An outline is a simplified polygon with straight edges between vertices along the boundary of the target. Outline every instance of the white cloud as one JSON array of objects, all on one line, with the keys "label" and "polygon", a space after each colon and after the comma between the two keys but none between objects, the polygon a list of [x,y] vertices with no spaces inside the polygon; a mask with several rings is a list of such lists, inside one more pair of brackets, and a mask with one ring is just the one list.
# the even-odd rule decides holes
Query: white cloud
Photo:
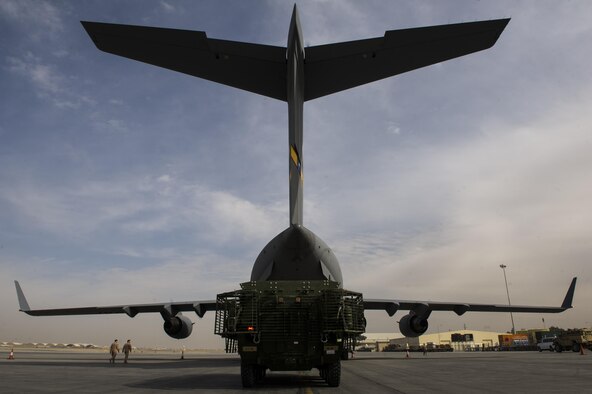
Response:
[{"label": "white cloud", "polygon": [[2,189],[0,197],[16,211],[24,226],[40,229],[56,236],[88,239],[97,233],[106,231],[131,235],[158,233],[167,233],[178,230],[197,232],[202,237],[217,245],[228,243],[248,244],[254,241],[261,243],[275,229],[282,230],[283,222],[279,217],[282,211],[273,206],[260,206],[224,191],[212,190],[203,185],[192,184],[167,174],[139,179],[114,179],[107,181],[81,181],[75,185],[69,184],[59,187],[43,186],[15,181],[11,188]]},{"label": "white cloud", "polygon": [[36,38],[41,39],[41,30],[46,34],[54,34],[63,31],[63,21],[60,13],[53,3],[46,1],[24,0],[4,0],[0,2],[0,13],[18,22],[33,27],[34,31],[39,31]]},{"label": "white cloud", "polygon": [[218,224],[216,233],[211,234],[212,238],[221,243],[227,242],[234,238],[240,238],[245,241],[254,240],[262,240],[270,234],[270,229],[278,229],[282,228],[283,218],[279,218],[279,214],[272,206],[261,207],[232,195],[226,192],[218,191],[210,194],[204,203],[211,216],[210,220]]},{"label": "white cloud", "polygon": [[24,59],[9,57],[7,59],[9,70],[18,74],[26,77],[42,91],[49,93],[57,93],[61,92],[60,83],[64,79],[60,77],[51,66],[40,64],[40,59],[32,54],[27,52]]},{"label": "white cloud", "polygon": [[[344,265],[344,276],[348,287],[361,289],[367,297],[415,299],[433,299],[468,302],[504,302],[499,264],[508,264],[514,303],[537,305],[559,305],[571,276],[580,276],[575,304],[582,316],[590,313],[590,308],[582,301],[592,296],[585,268],[592,252],[591,210],[585,209],[592,194],[590,178],[592,140],[588,127],[592,122],[588,109],[592,102],[577,100],[554,108],[545,118],[533,119],[528,126],[513,127],[503,121],[495,124],[484,125],[484,132],[461,144],[456,143],[430,155],[417,157],[420,166],[392,185],[387,174],[377,174],[373,181],[382,176],[385,194],[383,198],[368,194],[372,201],[362,212],[365,216],[372,215],[374,221],[364,236],[347,236],[335,244],[336,253]],[[411,196],[418,197],[417,180],[432,186],[438,184],[441,190],[426,197],[439,204],[428,215],[443,220],[435,227],[401,228],[401,221],[409,214],[423,217],[426,208],[419,200],[404,203],[393,198],[393,190],[403,190]],[[497,316],[468,317],[474,322],[490,320],[489,326],[502,327]],[[518,315],[524,327],[541,320],[539,315]],[[574,321],[574,314],[553,317],[561,321]],[[325,228],[338,227],[338,222],[333,219]],[[574,325],[585,325],[582,318]]]},{"label": "white cloud", "polygon": [[59,108],[77,109],[84,105],[95,105],[94,99],[86,95],[75,92],[75,89],[67,77],[59,72],[54,65],[47,64],[39,57],[28,52],[22,57],[6,56],[7,70],[28,80],[35,89],[36,95],[41,98],[47,99]]},{"label": "white cloud", "polygon": [[176,8],[172,5],[169,3],[164,1],[160,1],[160,4],[163,10],[169,13],[175,12],[176,10]]}]

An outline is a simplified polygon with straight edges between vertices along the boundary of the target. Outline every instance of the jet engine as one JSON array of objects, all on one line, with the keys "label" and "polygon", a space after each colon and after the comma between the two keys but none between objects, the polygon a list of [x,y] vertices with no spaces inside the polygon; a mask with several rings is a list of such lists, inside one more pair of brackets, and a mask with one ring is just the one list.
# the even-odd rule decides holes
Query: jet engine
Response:
[{"label": "jet engine", "polygon": [[189,318],[184,316],[179,313],[178,315],[169,317],[165,319],[163,327],[166,334],[173,338],[178,339],[182,339],[186,338],[190,335],[192,331],[193,323]]},{"label": "jet engine", "polygon": [[399,322],[399,328],[401,333],[406,337],[417,337],[423,334],[427,331],[428,327],[428,322],[427,317],[423,317],[413,313],[409,313],[409,314],[403,317]]}]

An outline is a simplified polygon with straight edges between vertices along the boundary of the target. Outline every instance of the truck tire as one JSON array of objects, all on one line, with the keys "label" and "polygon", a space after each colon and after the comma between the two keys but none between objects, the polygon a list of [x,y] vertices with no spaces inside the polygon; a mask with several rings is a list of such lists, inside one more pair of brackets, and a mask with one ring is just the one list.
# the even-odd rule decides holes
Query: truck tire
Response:
[{"label": "truck tire", "polygon": [[255,373],[255,381],[258,383],[263,381],[266,375],[266,367],[262,365],[256,365],[255,367],[254,365]]},{"label": "truck tire", "polygon": [[241,374],[242,386],[246,388],[250,388],[254,386],[255,384],[256,377],[255,372],[255,366],[249,364],[241,363]]},{"label": "truck tire", "polygon": [[573,342],[572,349],[573,352],[580,352],[580,344],[576,342]]},{"label": "truck tire", "polygon": [[561,353],[563,350],[562,346],[559,344],[555,344],[554,348],[556,352]]},{"label": "truck tire", "polygon": [[341,371],[341,366],[340,361],[337,361],[337,362],[330,364],[326,366],[326,381],[330,388],[331,387],[338,387],[340,383]]}]

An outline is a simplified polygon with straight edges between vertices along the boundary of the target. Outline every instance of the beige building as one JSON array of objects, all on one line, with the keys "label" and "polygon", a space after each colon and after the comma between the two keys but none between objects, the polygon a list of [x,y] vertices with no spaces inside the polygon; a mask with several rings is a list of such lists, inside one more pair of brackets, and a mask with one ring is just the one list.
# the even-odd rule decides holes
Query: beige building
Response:
[{"label": "beige building", "polygon": [[373,351],[381,351],[389,344],[391,340],[402,337],[399,333],[365,333],[361,335],[367,338],[363,341],[358,341],[356,348],[364,347]]},{"label": "beige building", "polygon": [[390,340],[390,344],[395,344],[404,347],[408,344],[410,347],[414,347],[425,345],[429,347],[430,345],[450,345],[456,351],[471,350],[477,348],[499,346],[498,336],[506,333],[469,330],[456,330],[458,331],[441,332],[437,333],[425,334],[421,336],[413,338],[409,338],[401,337]]}]

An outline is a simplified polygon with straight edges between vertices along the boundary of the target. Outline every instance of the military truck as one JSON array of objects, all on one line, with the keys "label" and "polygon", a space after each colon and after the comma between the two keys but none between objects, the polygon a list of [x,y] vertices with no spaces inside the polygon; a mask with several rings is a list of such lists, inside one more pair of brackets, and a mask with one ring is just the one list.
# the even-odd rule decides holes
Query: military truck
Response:
[{"label": "military truck", "polygon": [[557,352],[572,350],[574,352],[579,352],[582,346],[589,349],[592,343],[592,331],[584,329],[571,329],[562,332],[553,342],[553,349]]},{"label": "military truck", "polygon": [[332,387],[339,387],[341,372],[341,360],[345,360],[355,347],[356,338],[365,331],[365,324],[362,294],[340,288],[338,282],[326,280],[316,281],[254,281],[242,283],[241,290],[218,294],[217,299],[215,326],[215,333],[225,338],[226,353],[238,352],[241,358],[241,378],[243,387],[252,387],[265,378],[267,370],[276,371],[307,371],[317,367],[322,378]]}]

